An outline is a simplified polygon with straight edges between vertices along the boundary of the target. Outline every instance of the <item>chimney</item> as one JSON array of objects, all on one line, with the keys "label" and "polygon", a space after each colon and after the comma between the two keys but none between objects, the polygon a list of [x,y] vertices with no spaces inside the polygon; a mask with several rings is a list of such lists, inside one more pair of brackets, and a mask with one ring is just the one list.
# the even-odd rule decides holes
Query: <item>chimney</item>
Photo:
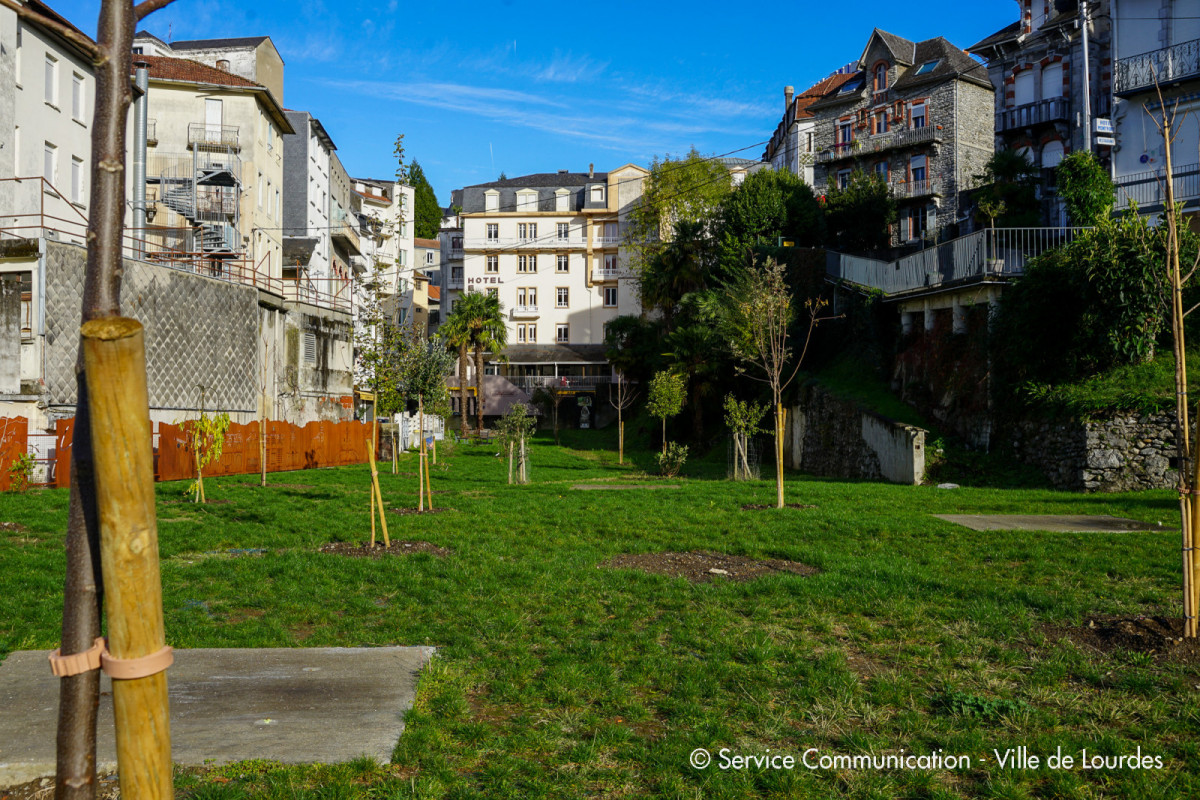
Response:
[{"label": "chimney", "polygon": [[589,179],[594,178],[594,163],[589,163],[589,170],[588,175]]},{"label": "chimney", "polygon": [[794,93],[794,87],[789,85],[784,87],[785,103],[785,114],[792,104]]},{"label": "chimney", "polygon": [[216,68],[223,71],[228,72],[230,71],[230,61],[223,59],[216,61]]}]

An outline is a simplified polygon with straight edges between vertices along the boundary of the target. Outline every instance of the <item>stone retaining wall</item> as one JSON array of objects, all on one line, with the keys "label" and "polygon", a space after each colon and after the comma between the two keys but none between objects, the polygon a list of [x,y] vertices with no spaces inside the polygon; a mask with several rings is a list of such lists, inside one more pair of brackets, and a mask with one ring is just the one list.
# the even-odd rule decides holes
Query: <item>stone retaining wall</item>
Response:
[{"label": "stone retaining wall", "polygon": [[1057,421],[1022,420],[1006,424],[1003,439],[1019,460],[1041,470],[1056,489],[1113,492],[1172,487],[1176,480],[1176,470],[1172,469],[1172,459],[1176,456],[1173,417],[1169,415],[1142,416],[1121,415],[1101,420],[1085,420],[1073,419]]}]

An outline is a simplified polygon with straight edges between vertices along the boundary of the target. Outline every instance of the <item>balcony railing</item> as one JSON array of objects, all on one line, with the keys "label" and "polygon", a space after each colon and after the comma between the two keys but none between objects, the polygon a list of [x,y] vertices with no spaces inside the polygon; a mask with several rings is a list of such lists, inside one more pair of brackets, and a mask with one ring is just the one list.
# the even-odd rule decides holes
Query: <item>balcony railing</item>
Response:
[{"label": "balcony railing", "polygon": [[890,185],[894,196],[899,199],[908,199],[941,194],[940,182],[936,179],[894,183]]},{"label": "balcony railing", "polygon": [[816,157],[817,163],[826,163],[838,160],[860,157],[865,154],[941,141],[942,137],[940,129],[934,125],[926,125],[921,127],[871,135],[846,143],[835,144],[832,149],[820,152]]},{"label": "balcony railing", "polygon": [[1200,39],[1194,39],[1168,47],[1142,54],[1117,60],[1113,78],[1113,94],[1120,96],[1154,88],[1156,81],[1161,86],[1177,83],[1188,78],[1200,77]]},{"label": "balcony railing", "polygon": [[540,388],[549,388],[569,390],[601,390],[613,381],[612,376],[505,376],[506,380],[529,394]]},{"label": "balcony railing", "polygon": [[449,277],[447,284],[447,288],[450,290],[462,290],[464,287],[464,279],[461,275],[457,277]]},{"label": "balcony railing", "polygon": [[827,251],[827,273],[831,277],[892,294],[990,278],[999,279],[1021,275],[1030,259],[1050,249],[1063,246],[1073,240],[1084,228],[997,228],[977,232],[934,246],[894,261],[886,261]]},{"label": "balcony railing", "polygon": [[[1165,175],[1163,170],[1154,170],[1122,176],[1116,179],[1116,208],[1125,209],[1131,201],[1144,210],[1156,210],[1164,205],[1166,198]],[[1184,202],[1200,198],[1200,162],[1176,167],[1173,182],[1174,198],[1176,202]]]},{"label": "balcony railing", "polygon": [[588,241],[584,238],[559,238],[551,234],[535,238],[498,238],[472,237],[465,240],[465,250],[514,249],[526,250],[531,249],[546,249],[550,250],[566,248],[584,248]]},{"label": "balcony railing", "polygon": [[200,122],[188,124],[188,146],[205,146],[231,148],[235,149],[239,148],[239,128],[235,126],[218,125]]},{"label": "balcony railing", "polygon": [[354,254],[358,254],[362,252],[361,244],[358,230],[356,225],[352,225],[348,222],[343,220],[340,224],[335,224],[331,230],[331,235],[335,242],[342,247],[350,251]]},{"label": "balcony railing", "polygon": [[995,119],[995,129],[997,133],[1019,128],[1059,121],[1068,121],[1070,110],[1067,98],[1058,98],[1049,98],[1002,111],[997,113]]},{"label": "balcony railing", "polygon": [[619,276],[619,269],[615,268],[595,268],[593,271],[593,280],[598,281],[616,280]]},{"label": "balcony railing", "polygon": [[518,305],[513,307],[512,314],[513,318],[534,318],[539,316],[539,307],[536,305]]}]

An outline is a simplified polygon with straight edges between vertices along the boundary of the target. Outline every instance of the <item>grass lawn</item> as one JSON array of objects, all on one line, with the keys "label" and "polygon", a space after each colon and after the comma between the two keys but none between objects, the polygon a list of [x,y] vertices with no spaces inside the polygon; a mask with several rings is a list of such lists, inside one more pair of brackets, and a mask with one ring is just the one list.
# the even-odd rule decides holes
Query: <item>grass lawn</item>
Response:
[{"label": "grass lawn", "polygon": [[[259,489],[250,475],[206,481],[208,496],[223,503],[199,507],[183,502],[183,484],[159,485],[159,527],[168,642],[177,647],[438,646],[391,764],[288,767],[254,762],[178,774],[180,794],[198,798],[415,797],[1179,798],[1200,796],[1200,672],[1127,651],[1103,656],[1045,635],[1043,625],[1078,624],[1086,613],[1179,615],[1177,510],[1171,492],[1082,496],[1037,489],[940,489],[829,481],[789,475],[786,498],[815,508],[742,512],[742,504],[772,502],[774,482],[728,483],[719,456],[689,464],[678,491],[571,491],[573,483],[633,479],[651,463],[651,453],[637,452],[637,466],[618,467],[607,432],[565,432],[561,449],[540,437],[532,449],[532,486],[510,487],[493,447],[464,445],[444,455],[432,478],[437,501],[453,512],[389,517],[392,538],[432,542],[453,552],[360,560],[316,552],[327,541],[363,541],[369,535],[367,467],[271,474],[275,488]],[[28,530],[0,534],[0,659],[15,649],[51,649],[58,643],[67,492],[0,496],[0,522],[20,522]],[[799,561],[820,568],[816,576],[773,574],[748,583],[688,581],[596,566],[616,554],[696,550]],[[696,747],[752,757],[817,749],[824,755],[948,754],[970,756],[972,768],[955,770],[748,769],[692,768],[688,756]],[[931,513],[1109,513],[1165,523],[1163,533],[1088,535],[970,531],[930,517]],[[1163,769],[1002,770],[991,752],[1022,746],[1034,754],[1145,754],[1162,757]],[[388,504],[415,506],[415,477],[380,475]]]}]

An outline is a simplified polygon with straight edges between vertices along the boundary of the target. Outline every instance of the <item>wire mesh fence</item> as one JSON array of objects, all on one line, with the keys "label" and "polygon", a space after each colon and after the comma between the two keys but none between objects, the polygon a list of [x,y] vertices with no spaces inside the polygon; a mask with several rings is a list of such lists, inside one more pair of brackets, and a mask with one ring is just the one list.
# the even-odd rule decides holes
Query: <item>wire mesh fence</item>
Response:
[{"label": "wire mesh fence", "polygon": [[760,476],[760,462],[763,449],[763,443],[761,439],[740,434],[732,434],[729,438],[727,449],[727,478],[734,480],[758,480]]}]

